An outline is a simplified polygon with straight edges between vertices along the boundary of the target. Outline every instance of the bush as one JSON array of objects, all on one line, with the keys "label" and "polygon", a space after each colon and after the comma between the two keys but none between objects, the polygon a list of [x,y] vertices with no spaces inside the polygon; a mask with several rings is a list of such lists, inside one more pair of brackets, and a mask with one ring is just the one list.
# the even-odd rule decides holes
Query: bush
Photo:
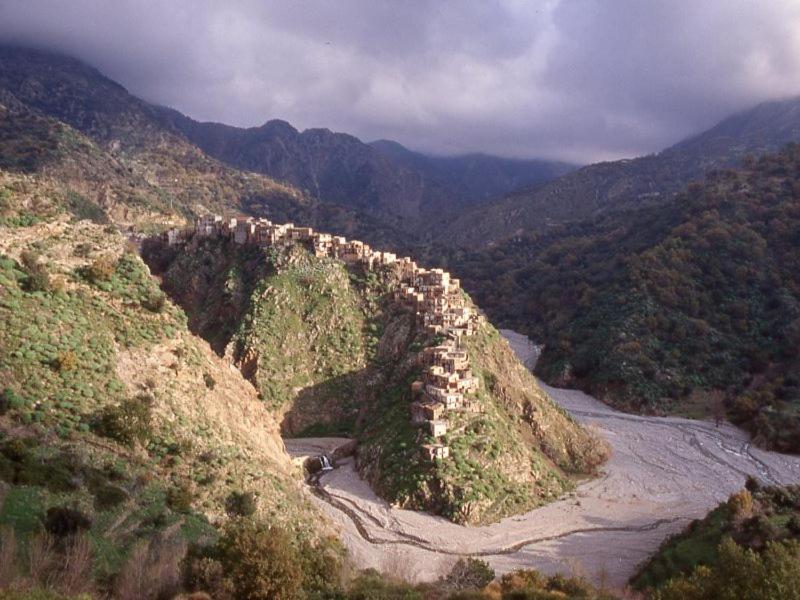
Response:
[{"label": "bush", "polygon": [[194,499],[194,495],[189,485],[184,483],[171,488],[167,492],[166,500],[169,507],[176,512],[187,513],[191,511]]},{"label": "bush", "polygon": [[59,372],[65,372],[70,371],[76,368],[78,360],[76,353],[70,350],[59,353],[55,361],[55,366]]},{"label": "bush", "polygon": [[675,577],[668,582],[656,597],[660,600],[701,600],[721,598],[746,598],[754,600],[778,598],[794,598],[800,586],[800,547],[796,541],[770,543],[762,553],[755,553],[736,544],[730,538],[726,538],[719,546],[719,559],[713,567],[699,566],[691,575]]},{"label": "bush", "polygon": [[752,493],[758,492],[761,488],[761,482],[757,478],[752,475],[748,475],[746,479],[745,485],[745,489]]},{"label": "bush", "polygon": [[284,530],[277,527],[271,527],[245,519],[236,519],[228,525],[218,543],[221,564],[235,592],[235,596],[255,600],[295,600],[303,597],[302,590],[304,578],[299,554],[293,545],[291,536]]},{"label": "bush", "polygon": [[741,519],[749,517],[753,511],[753,499],[750,491],[746,489],[743,489],[731,495],[728,501],[728,506],[735,517]]},{"label": "bush", "polygon": [[226,501],[226,512],[231,516],[238,516],[247,517],[253,515],[256,510],[256,504],[254,496],[252,492],[239,492],[233,491],[228,497]]},{"label": "bush", "polygon": [[96,509],[101,511],[113,508],[128,498],[128,494],[121,488],[113,485],[103,485],[95,491],[95,497],[94,504]]},{"label": "bush", "polygon": [[103,281],[108,281],[113,275],[116,269],[117,261],[111,256],[106,255],[100,257],[92,262],[86,269],[85,272],[86,277],[90,282],[95,283]]},{"label": "bush", "polygon": [[0,415],[6,414],[9,410],[21,408],[26,404],[25,400],[15,393],[13,389],[9,388],[4,388],[0,394]]},{"label": "bush", "polygon": [[120,405],[104,407],[91,425],[93,430],[97,435],[113,439],[125,445],[132,446],[136,443],[143,443],[148,439],[152,414],[152,398],[141,393],[137,398],[124,400]]},{"label": "bush", "polygon": [[203,379],[206,386],[209,390],[213,390],[216,386],[216,382],[214,378],[208,373],[203,373]]},{"label": "bush", "polygon": [[24,285],[25,289],[32,292],[37,291],[51,291],[51,283],[50,276],[45,265],[41,263],[39,255],[33,252],[27,250],[22,252],[21,259],[23,269],[27,277]]},{"label": "bush", "polygon": [[495,573],[488,563],[480,559],[468,558],[461,558],[455,564],[448,575],[444,579],[445,584],[456,589],[482,589],[495,579]]},{"label": "bush", "polygon": [[141,302],[141,305],[148,310],[155,313],[159,313],[165,308],[166,298],[162,292],[156,291],[150,291]]},{"label": "bush", "polygon": [[91,527],[91,519],[78,510],[66,507],[52,507],[47,510],[44,526],[47,532],[58,537],[63,537],[76,534]]}]

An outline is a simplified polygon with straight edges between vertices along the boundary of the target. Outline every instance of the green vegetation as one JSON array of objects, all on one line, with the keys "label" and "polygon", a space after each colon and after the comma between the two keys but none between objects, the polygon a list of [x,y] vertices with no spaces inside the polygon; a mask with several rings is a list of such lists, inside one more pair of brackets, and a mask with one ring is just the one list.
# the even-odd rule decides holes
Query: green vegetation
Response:
[{"label": "green vegetation", "polygon": [[[292,401],[296,413],[302,413],[305,404],[325,414],[347,414],[349,407],[340,405],[355,391],[349,376],[365,366],[367,358],[364,341],[367,334],[367,317],[356,293],[350,286],[346,269],[340,262],[326,259],[315,259],[298,247],[284,254],[276,253],[269,257],[273,272],[256,285],[250,306],[233,340],[236,357],[241,361],[254,359],[255,381],[264,401],[273,409],[279,410]],[[303,398],[296,398],[298,388],[304,390]]]},{"label": "green vegetation", "polygon": [[[728,501],[721,504],[701,520],[692,522],[686,531],[665,541],[656,555],[645,563],[631,581],[633,587],[642,590],[650,588],[678,590],[693,581],[692,586],[720,585],[710,580],[719,577],[727,577],[732,568],[730,561],[760,563],[760,568],[768,568],[774,557],[759,558],[755,554],[767,551],[782,556],[786,553],[796,558],[800,538],[800,486],[776,487],[763,487],[754,479],[750,478],[745,489],[732,495]],[[792,577],[800,577],[800,568],[795,564]],[[670,592],[665,598],[679,597]],[[702,598],[714,596],[686,596]]]},{"label": "green vegetation", "polygon": [[701,184],[693,184],[670,204],[607,215],[595,221],[566,226],[553,233],[516,239],[484,252],[472,252],[458,258],[455,270],[493,318],[529,335],[546,347],[536,370],[548,381],[580,386],[624,409],[654,412],[685,412],[694,416],[726,414],[750,430],[760,444],[785,451],[800,451],[800,383],[796,376],[800,343],[800,256],[796,237],[800,224],[797,189],[800,185],[800,146],[789,146],[784,152],[748,162],[743,170],[713,173]]},{"label": "green vegetation", "polygon": [[[15,573],[0,572],[0,589],[10,582],[35,598],[38,588],[61,598],[86,594],[133,598],[172,597],[181,588],[182,562],[190,545],[200,550],[214,545],[219,533],[209,518],[224,519],[227,510],[271,521],[314,544],[317,534],[310,510],[291,477],[287,459],[276,448],[277,433],[266,411],[249,423],[226,416],[261,407],[236,377],[216,363],[188,333],[184,314],[165,299],[139,258],[123,251],[124,241],[113,229],[104,230],[88,221],[37,224],[38,230],[13,232],[9,238],[9,255],[0,256],[0,372],[5,380],[0,397],[0,553],[5,558],[12,556]],[[63,280],[64,286],[29,286],[30,275],[45,271],[51,283]],[[28,559],[33,549],[54,566],[43,571]],[[68,553],[80,550],[80,574],[65,569],[75,563]],[[154,311],[147,301],[161,294],[160,308]],[[244,488],[251,491],[234,498],[234,492]],[[78,588],[68,582],[84,581]]]}]

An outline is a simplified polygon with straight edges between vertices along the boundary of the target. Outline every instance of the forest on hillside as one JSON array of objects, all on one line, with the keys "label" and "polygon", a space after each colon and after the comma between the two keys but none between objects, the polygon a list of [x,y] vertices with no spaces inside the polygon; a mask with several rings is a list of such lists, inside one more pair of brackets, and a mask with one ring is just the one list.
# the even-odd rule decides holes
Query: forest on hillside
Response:
[{"label": "forest on hillside", "polygon": [[745,160],[742,169],[711,172],[703,182],[693,183],[670,204],[614,214],[568,226],[547,234],[519,237],[488,250],[452,255],[449,262],[477,301],[495,321],[521,331],[545,346],[537,373],[551,383],[577,385],[624,409],[652,413],[675,412],[698,416],[726,413],[731,420],[746,427],[760,444],[784,451],[800,451],[800,378],[798,374],[800,341],[800,146],[792,144],[779,153]]}]

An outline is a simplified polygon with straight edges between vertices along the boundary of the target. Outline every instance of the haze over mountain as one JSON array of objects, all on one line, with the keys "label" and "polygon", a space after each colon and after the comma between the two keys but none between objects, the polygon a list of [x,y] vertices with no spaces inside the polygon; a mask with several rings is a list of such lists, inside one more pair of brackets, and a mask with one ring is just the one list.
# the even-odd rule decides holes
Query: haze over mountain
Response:
[{"label": "haze over mountain", "polygon": [[[213,0],[10,0],[0,3],[0,576],[0,597],[16,600],[211,598],[222,600],[536,598],[611,600],[639,564],[637,586],[648,600],[783,597],[800,587],[800,487],[762,487],[798,481],[800,425],[800,100],[800,9],[796,2],[584,0],[443,2]],[[706,520],[695,519],[733,492]],[[579,169],[565,162],[603,161]]]},{"label": "haze over mountain", "polygon": [[367,144],[353,136],[324,129],[310,129],[300,132],[285,121],[272,120],[259,127],[243,129],[216,123],[199,123],[175,111],[163,110],[161,114],[190,140],[211,156],[238,168],[261,173],[290,184],[318,199],[357,209],[413,233],[455,214],[464,207],[481,203],[524,185],[542,183],[575,168],[564,163],[536,160],[514,160],[482,155],[447,157],[432,157],[411,151],[396,142],[384,140]]},{"label": "haze over mountain", "polygon": [[787,143],[800,141],[800,97],[780,101],[766,102],[725,119],[715,126],[656,154],[633,159],[593,164],[542,185],[515,192],[499,200],[467,211],[449,224],[440,239],[449,244],[469,246],[495,242],[516,234],[545,231],[558,224],[597,217],[608,211],[637,207],[667,202],[690,181],[702,178],[703,174],[713,169],[737,166],[747,154],[760,155],[778,150]]}]

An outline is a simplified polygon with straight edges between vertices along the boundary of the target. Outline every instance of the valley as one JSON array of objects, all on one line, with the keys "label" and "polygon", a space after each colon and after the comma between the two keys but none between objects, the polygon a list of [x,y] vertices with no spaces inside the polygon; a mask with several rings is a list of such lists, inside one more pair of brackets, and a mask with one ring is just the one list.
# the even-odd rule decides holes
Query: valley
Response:
[{"label": "valley", "polygon": [[[747,434],[732,425],[670,417],[646,417],[621,413],[579,391],[543,386],[551,397],[581,423],[593,429],[610,442],[613,452],[601,478],[580,484],[575,491],[550,505],[482,527],[463,527],[434,516],[393,507],[377,497],[355,471],[351,457],[340,461],[336,470],[320,475],[314,502],[338,525],[344,544],[359,566],[382,570],[402,565],[404,575],[423,580],[435,578],[446,572],[459,555],[478,555],[500,572],[530,567],[547,573],[572,572],[585,575],[598,585],[604,583],[621,590],[641,562],[654,553],[665,538],[675,534],[741,487],[749,474],[768,484],[789,484],[800,480],[800,458],[752,448]],[[529,366],[535,349],[525,336],[507,330],[502,332],[521,361]],[[287,448],[302,447],[306,440],[287,440]]]},{"label": "valley", "polygon": [[[424,155],[400,144],[272,118],[231,125],[206,121],[138,97],[87,63],[46,49],[0,45],[0,480],[0,593],[22,591],[14,600],[109,598],[437,600],[528,598],[606,600],[630,584],[648,600],[706,600],[739,595],[680,595],[703,576],[723,581],[733,552],[752,564],[782,553],[800,590],[800,98],[772,98],[655,154],[579,166],[556,160],[478,154]],[[49,555],[47,569],[37,569],[38,552]],[[79,551],[81,574],[67,574]]]}]

